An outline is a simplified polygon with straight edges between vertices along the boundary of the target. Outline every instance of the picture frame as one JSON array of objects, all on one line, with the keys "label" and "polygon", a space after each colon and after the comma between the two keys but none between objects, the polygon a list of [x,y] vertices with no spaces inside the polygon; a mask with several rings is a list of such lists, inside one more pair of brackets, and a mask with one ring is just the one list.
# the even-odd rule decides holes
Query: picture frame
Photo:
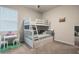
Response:
[{"label": "picture frame", "polygon": [[60,19],[59,17],[59,22],[65,22],[65,17],[61,17]]}]

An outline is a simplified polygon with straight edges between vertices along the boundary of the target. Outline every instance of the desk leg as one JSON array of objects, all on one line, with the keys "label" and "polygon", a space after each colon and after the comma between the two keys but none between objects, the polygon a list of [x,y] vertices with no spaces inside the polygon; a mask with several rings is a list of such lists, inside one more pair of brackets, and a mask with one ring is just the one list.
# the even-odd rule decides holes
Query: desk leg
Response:
[{"label": "desk leg", "polygon": [[0,43],[0,47],[1,49],[1,45]]},{"label": "desk leg", "polygon": [[4,44],[4,49],[5,47],[5,42]]}]

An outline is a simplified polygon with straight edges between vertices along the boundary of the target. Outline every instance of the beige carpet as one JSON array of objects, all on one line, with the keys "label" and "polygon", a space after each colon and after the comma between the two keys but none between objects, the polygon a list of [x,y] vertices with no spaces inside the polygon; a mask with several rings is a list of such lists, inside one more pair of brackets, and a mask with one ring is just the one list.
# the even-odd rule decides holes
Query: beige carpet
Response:
[{"label": "beige carpet", "polygon": [[79,48],[75,48],[75,47],[64,44],[57,42],[49,42],[49,43],[43,46],[36,48],[29,48],[26,44],[22,44],[22,46],[18,48],[10,50],[6,52],[2,53],[2,54],[6,53],[4,54],[77,54],[79,50]]}]

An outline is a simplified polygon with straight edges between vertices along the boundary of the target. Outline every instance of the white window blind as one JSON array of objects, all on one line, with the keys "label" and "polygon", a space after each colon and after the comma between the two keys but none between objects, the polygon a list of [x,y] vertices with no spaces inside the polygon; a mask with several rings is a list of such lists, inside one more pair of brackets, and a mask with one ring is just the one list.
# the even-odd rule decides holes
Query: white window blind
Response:
[{"label": "white window blind", "polygon": [[17,11],[7,8],[3,7],[0,7],[0,31],[17,31],[18,19]]}]

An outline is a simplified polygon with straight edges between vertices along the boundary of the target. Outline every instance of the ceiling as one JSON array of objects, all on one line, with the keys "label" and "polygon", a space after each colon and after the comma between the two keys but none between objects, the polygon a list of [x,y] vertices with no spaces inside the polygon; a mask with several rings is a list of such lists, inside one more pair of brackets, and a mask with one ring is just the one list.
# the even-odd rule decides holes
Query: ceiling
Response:
[{"label": "ceiling", "polygon": [[27,5],[24,7],[29,8],[38,12],[42,13],[52,9],[56,7],[58,7],[58,5],[41,5],[39,6],[41,7],[37,8],[38,5]]}]

